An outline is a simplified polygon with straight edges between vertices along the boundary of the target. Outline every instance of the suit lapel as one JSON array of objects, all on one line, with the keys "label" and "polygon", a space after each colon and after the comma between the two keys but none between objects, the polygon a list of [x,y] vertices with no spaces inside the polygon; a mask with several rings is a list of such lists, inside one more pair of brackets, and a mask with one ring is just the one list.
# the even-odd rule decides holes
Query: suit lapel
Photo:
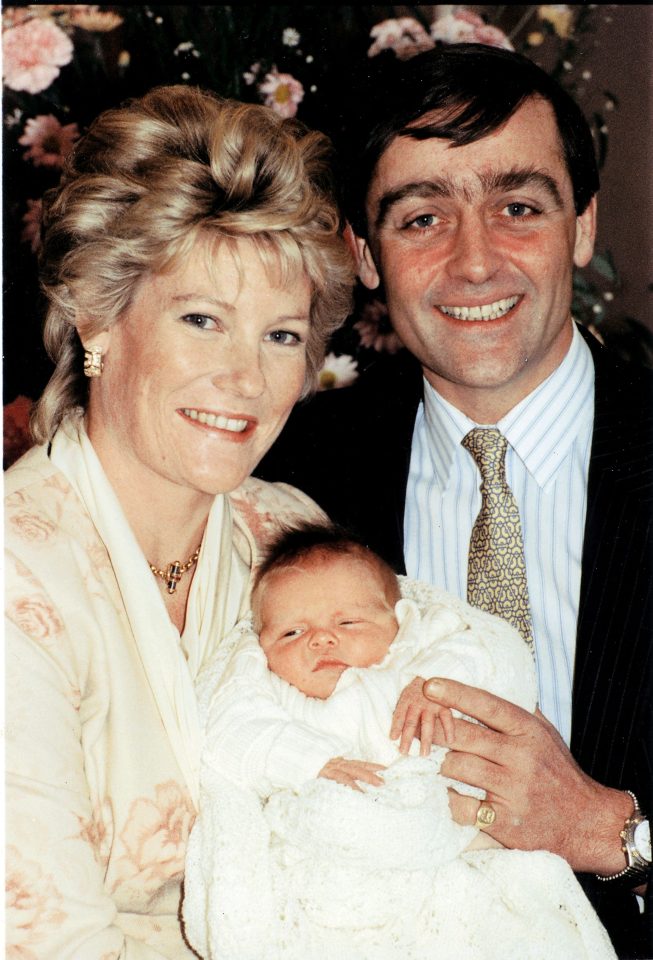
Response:
[{"label": "suit lapel", "polygon": [[650,603],[650,514],[641,495],[650,463],[651,449],[650,423],[645,430],[646,412],[637,409],[629,387],[629,367],[618,364],[589,337],[595,365],[595,417],[588,480],[588,501],[584,542],[574,678],[571,750],[587,772],[603,782],[618,783],[626,759],[623,748],[637,721],[634,705],[644,692],[645,674],[641,668],[648,652],[643,648],[650,643],[642,614]]}]

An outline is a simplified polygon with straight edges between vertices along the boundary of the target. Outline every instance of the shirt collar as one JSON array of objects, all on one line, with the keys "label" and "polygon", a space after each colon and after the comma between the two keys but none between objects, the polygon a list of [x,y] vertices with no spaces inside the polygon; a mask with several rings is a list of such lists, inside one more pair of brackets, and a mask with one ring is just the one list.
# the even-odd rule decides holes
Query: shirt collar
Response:
[{"label": "shirt collar", "polygon": [[[544,487],[555,474],[581,431],[591,426],[593,419],[594,368],[590,350],[574,324],[572,342],[564,359],[548,378],[503,417],[496,425],[506,437],[510,445],[540,487]],[[459,453],[461,441],[468,431],[477,426],[491,426],[477,424],[446,400],[425,380],[424,385],[424,415],[429,447],[432,453],[435,479],[442,489],[447,486],[454,460]]]}]

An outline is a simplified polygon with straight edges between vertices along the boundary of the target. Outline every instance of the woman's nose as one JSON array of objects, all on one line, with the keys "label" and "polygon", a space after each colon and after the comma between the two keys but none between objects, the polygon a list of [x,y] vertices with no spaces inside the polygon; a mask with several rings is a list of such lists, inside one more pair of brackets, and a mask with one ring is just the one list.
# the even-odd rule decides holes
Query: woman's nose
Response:
[{"label": "woman's nose", "polygon": [[449,266],[453,276],[473,284],[481,284],[492,278],[498,269],[500,262],[500,255],[495,241],[482,217],[470,215],[462,218],[454,239],[454,247]]},{"label": "woman's nose", "polygon": [[212,376],[213,383],[221,389],[245,398],[254,399],[261,396],[265,388],[265,379],[261,364],[261,359],[258,347],[250,347],[240,344],[227,344],[218,369]]}]

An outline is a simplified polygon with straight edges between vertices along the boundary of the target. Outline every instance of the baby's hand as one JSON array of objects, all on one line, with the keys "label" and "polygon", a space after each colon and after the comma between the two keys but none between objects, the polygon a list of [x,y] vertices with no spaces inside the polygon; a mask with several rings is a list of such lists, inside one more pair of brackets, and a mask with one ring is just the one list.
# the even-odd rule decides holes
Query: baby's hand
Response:
[{"label": "baby's hand", "polygon": [[432,745],[436,718],[441,722],[445,743],[451,743],[453,739],[453,717],[450,709],[433,702],[424,696],[422,689],[425,680],[417,676],[401,693],[394,711],[390,735],[390,739],[396,739],[401,735],[399,749],[402,754],[408,754],[414,736],[420,739],[420,756],[429,756]]},{"label": "baby's hand", "polygon": [[385,769],[382,765],[363,761],[349,760],[338,757],[327,762],[317,776],[330,779],[362,792],[356,781],[363,781],[375,786],[383,785],[383,781],[375,772]]}]

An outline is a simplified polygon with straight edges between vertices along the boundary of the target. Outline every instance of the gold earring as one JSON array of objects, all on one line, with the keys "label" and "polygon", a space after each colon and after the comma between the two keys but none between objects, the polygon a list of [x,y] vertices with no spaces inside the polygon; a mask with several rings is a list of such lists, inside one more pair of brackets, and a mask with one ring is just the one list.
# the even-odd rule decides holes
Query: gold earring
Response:
[{"label": "gold earring", "polygon": [[102,352],[97,348],[92,348],[89,350],[84,349],[84,373],[88,378],[100,377],[102,373],[103,367]]}]

